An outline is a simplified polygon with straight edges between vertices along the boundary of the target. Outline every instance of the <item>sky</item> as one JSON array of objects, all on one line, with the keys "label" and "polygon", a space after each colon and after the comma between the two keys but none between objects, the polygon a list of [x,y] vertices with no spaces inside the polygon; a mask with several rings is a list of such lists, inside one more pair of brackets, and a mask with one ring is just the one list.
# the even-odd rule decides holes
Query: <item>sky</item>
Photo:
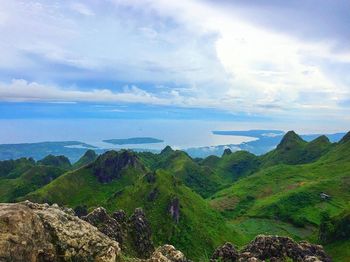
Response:
[{"label": "sky", "polygon": [[25,119],[148,119],[255,122],[274,128],[282,123],[295,124],[296,129],[303,125],[342,131],[348,127],[350,113],[350,0],[291,0],[287,1],[271,0],[199,0],[86,0],[82,1],[68,0],[55,1],[51,0],[0,0],[0,120]]}]

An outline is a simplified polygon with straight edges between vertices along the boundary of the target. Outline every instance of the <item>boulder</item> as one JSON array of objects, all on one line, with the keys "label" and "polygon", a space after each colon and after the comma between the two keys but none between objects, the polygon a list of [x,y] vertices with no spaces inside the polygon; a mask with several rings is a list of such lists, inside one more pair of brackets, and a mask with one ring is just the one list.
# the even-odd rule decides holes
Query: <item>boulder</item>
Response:
[{"label": "boulder", "polygon": [[228,242],[222,246],[216,249],[210,261],[213,262],[217,261],[228,262],[233,262],[238,260],[239,254],[235,247],[230,243]]},{"label": "boulder", "polygon": [[146,260],[148,262],[189,262],[181,251],[176,250],[174,246],[170,245],[163,245],[165,246],[158,247],[153,253],[150,259]]},{"label": "boulder", "polygon": [[246,246],[243,250],[239,261],[249,261],[246,259],[252,258],[260,260],[264,260],[268,259],[271,261],[282,261],[286,258],[290,258],[294,261],[316,261],[331,262],[331,259],[327,255],[324,250],[322,246],[318,245],[314,245],[309,243],[305,241],[298,243],[289,237],[258,235],[255,239]]},{"label": "boulder", "polygon": [[14,204],[0,204],[0,261],[8,261],[15,262],[23,261],[34,262],[45,261],[49,262],[64,261],[82,261],[115,262],[120,253],[119,243],[112,240],[102,233],[95,227],[73,215],[67,213],[56,205],[50,206],[47,204],[37,204],[27,201]]}]

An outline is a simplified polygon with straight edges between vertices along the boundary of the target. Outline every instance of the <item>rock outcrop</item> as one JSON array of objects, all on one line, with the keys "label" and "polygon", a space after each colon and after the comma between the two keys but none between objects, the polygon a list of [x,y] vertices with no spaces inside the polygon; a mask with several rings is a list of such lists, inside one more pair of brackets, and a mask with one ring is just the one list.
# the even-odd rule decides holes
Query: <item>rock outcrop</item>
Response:
[{"label": "rock outcrop", "polygon": [[180,251],[176,250],[174,246],[170,245],[163,245],[165,246],[158,247],[153,253],[150,259],[147,260],[147,262],[189,262],[189,260],[187,260],[184,254]]},{"label": "rock outcrop", "polygon": [[[165,245],[154,249],[151,237],[151,228],[142,209],[138,207],[132,216],[128,219],[124,211],[120,210],[109,216],[104,208],[98,208],[81,219],[75,216],[73,209],[61,208],[55,204],[51,206],[47,204],[37,204],[27,201],[14,204],[0,204],[0,261],[17,262],[23,261],[36,262],[81,261],[110,262],[123,261],[122,252],[128,255],[135,254],[134,258],[127,257],[127,261],[142,262],[189,262],[183,253],[177,250],[171,245]],[[298,243],[288,237],[259,235],[239,252],[230,242],[216,249],[210,260],[212,262],[218,261],[225,262],[248,262],[259,261],[282,262],[288,259],[298,262],[331,262],[322,246],[314,245],[304,241]],[[117,241],[121,243],[123,252],[121,250]]]},{"label": "rock outcrop", "polygon": [[149,258],[154,250],[153,242],[151,238],[152,236],[151,227],[142,209],[140,208],[135,209],[135,211],[128,220],[125,212],[121,210],[114,212],[111,217],[104,208],[98,207],[86,216],[81,218],[83,219],[99,229],[103,233],[120,244],[122,250],[128,253],[136,254],[137,257],[142,258]]},{"label": "rock outcrop", "polygon": [[230,242],[226,243],[222,246],[218,248],[217,248],[212,256],[211,261],[215,261],[230,262],[237,261],[239,256],[239,252],[237,250]]},{"label": "rock outcrop", "polygon": [[314,262],[332,262],[325,252],[322,246],[318,245],[314,245],[304,241],[298,243],[288,237],[272,236],[259,235],[240,252],[237,252],[235,248],[231,244],[227,243],[215,251],[211,260],[212,262],[217,261],[231,262],[236,261],[242,262],[263,261],[267,260],[276,262],[280,261],[284,261],[288,258],[298,262],[303,262],[307,261]]},{"label": "rock outcrop", "polygon": [[99,207],[95,209],[90,213],[82,218],[84,220],[88,222],[92,225],[96,227],[103,233],[112,239],[117,241],[119,244],[123,245],[123,242],[125,238],[125,229],[122,228],[122,225],[113,218],[108,215],[106,210],[101,207]]},{"label": "rock outcrop", "polygon": [[9,261],[13,262],[26,261],[32,262],[41,261],[53,262],[58,261],[85,261],[114,262],[120,254],[120,249],[118,243],[112,240],[102,233],[95,227],[71,214],[72,210],[64,210],[55,205],[50,206],[47,204],[37,204],[27,201],[22,203],[12,204],[0,204],[0,261]]},{"label": "rock outcrop", "polygon": [[132,239],[132,242],[137,252],[140,257],[149,257],[154,250],[153,241],[152,243],[151,237],[152,235],[151,228],[150,224],[146,218],[145,214],[141,208],[136,208],[134,214],[129,218],[128,225],[129,233]]}]

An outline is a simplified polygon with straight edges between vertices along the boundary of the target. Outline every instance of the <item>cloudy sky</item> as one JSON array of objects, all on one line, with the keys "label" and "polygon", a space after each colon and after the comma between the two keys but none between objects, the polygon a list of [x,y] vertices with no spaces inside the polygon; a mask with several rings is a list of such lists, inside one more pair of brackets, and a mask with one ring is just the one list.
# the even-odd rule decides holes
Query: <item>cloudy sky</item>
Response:
[{"label": "cloudy sky", "polygon": [[176,0],[104,0],[64,1],[0,0],[0,119],[30,118],[93,118],[182,119],[260,121],[273,124],[286,119],[297,124],[301,118],[311,125],[316,122],[341,128],[345,127],[350,119],[350,0],[292,0],[288,1],[270,0],[265,1],[253,0]]}]

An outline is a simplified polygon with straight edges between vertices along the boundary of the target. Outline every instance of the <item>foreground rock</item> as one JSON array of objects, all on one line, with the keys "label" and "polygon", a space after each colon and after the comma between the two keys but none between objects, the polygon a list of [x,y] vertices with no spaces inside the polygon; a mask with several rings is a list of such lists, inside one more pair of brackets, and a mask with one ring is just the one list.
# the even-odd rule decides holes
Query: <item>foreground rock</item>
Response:
[{"label": "foreground rock", "polygon": [[43,261],[51,262],[60,261],[81,261],[114,262],[120,254],[120,249],[118,243],[112,240],[102,233],[96,228],[88,223],[70,214],[69,210],[64,211],[56,205],[36,204],[27,201],[22,203],[12,204],[0,204],[0,261],[26,261],[30,262]]},{"label": "foreground rock", "polygon": [[231,243],[227,243],[215,251],[212,257],[211,261],[215,261],[232,262],[237,261],[242,262],[265,261],[267,260],[273,262],[284,261],[288,258],[298,262],[331,262],[331,259],[326,254],[322,246],[318,245],[314,245],[304,241],[298,243],[288,237],[272,236],[259,235],[240,252],[237,251]]},{"label": "foreground rock", "polygon": [[158,247],[152,254],[150,258],[146,259],[129,259],[129,261],[136,262],[192,262],[186,258],[184,254],[180,251],[176,250],[174,246],[170,245],[163,245],[165,246]]}]

